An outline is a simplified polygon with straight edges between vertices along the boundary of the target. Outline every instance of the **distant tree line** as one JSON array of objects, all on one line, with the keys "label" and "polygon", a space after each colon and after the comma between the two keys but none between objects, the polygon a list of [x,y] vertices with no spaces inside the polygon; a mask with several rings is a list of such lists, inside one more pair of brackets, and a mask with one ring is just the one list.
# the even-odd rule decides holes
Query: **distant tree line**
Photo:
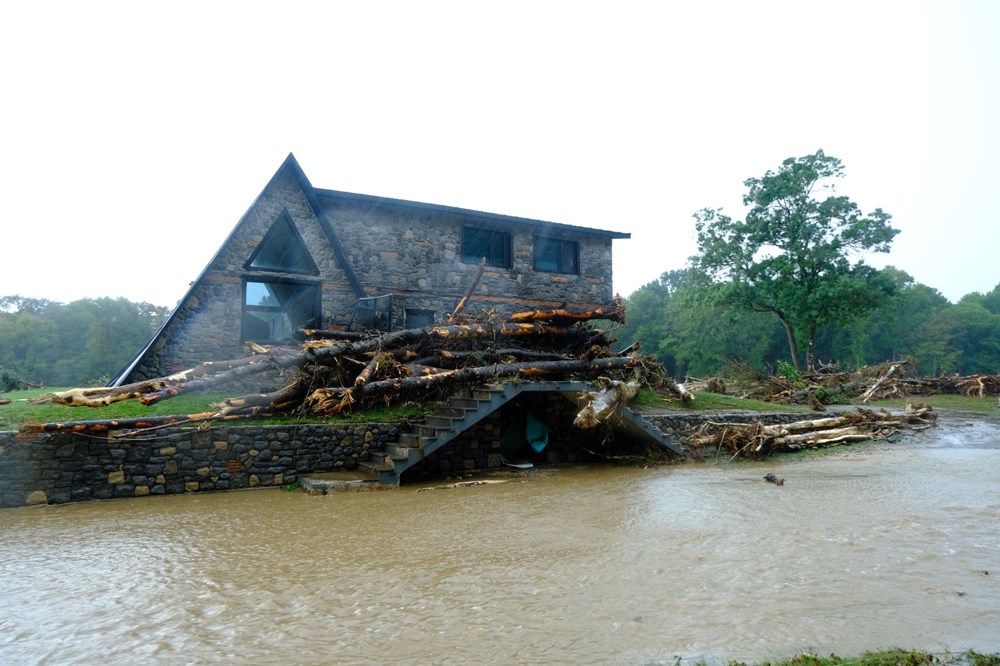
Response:
[{"label": "distant tree line", "polygon": [[169,308],[145,303],[135,303],[123,298],[83,299],[66,304],[44,299],[23,298],[17,295],[0,297],[0,390],[12,390],[29,386],[60,386],[99,385],[105,383],[139,351],[170,312]]},{"label": "distant tree line", "polygon": [[[1000,283],[986,294],[972,292],[953,304],[935,289],[918,282],[901,270],[889,266],[878,273],[893,286],[893,291],[880,306],[847,324],[829,323],[818,329],[811,349],[818,365],[836,362],[845,370],[911,356],[920,375],[1000,373]],[[664,272],[660,278],[639,288],[627,300],[627,325],[617,334],[622,347],[638,341],[643,352],[655,356],[674,377],[706,377],[725,373],[735,361],[746,363],[755,369],[775,373],[781,364],[790,362],[787,335],[782,323],[767,313],[755,312],[719,302],[711,294],[712,287],[691,269]]]}]

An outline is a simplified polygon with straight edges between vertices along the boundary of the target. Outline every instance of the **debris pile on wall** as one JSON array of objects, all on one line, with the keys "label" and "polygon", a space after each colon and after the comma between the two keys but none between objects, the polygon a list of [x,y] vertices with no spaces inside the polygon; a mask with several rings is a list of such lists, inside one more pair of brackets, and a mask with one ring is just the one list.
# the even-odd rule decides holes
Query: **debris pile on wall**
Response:
[{"label": "debris pile on wall", "polygon": [[[345,334],[335,331],[304,331],[313,337],[295,349],[249,345],[250,355],[237,359],[207,363],[169,376],[118,387],[82,388],[47,395],[37,400],[74,406],[103,405],[122,400],[134,400],[150,405],[183,393],[209,389],[218,390],[261,372],[280,370],[288,382],[276,391],[228,398],[212,406],[213,412],[133,419],[52,423],[24,426],[24,430],[45,432],[118,430],[127,432],[186,422],[227,421],[292,413],[306,413],[324,416],[407,400],[429,401],[470,386],[526,379],[637,379],[652,365],[632,348],[616,354],[610,348],[613,341],[594,321],[624,323],[625,311],[618,298],[610,305],[582,312],[571,312],[564,307],[516,313],[504,321],[493,321],[489,313],[473,321],[463,316],[459,304],[446,325],[376,334]],[[664,380],[662,368],[650,373],[660,389],[677,386]]]}]

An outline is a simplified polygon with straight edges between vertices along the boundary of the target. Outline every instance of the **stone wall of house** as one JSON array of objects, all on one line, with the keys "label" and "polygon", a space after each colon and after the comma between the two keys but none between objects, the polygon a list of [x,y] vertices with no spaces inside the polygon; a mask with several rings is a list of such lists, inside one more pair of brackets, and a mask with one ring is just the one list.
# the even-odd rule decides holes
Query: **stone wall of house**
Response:
[{"label": "stone wall of house", "polygon": [[[243,354],[244,335],[242,330],[243,286],[246,280],[268,281],[278,279],[317,284],[320,289],[320,327],[349,323],[357,299],[300,181],[290,168],[276,174],[181,302],[163,333],[126,381],[150,379],[195,366],[201,362],[237,358]],[[460,243],[463,222],[486,224],[491,217],[432,210],[320,191],[320,203],[368,295],[393,294],[393,328],[404,327],[408,314],[433,314],[435,323],[441,323],[467,291],[479,267],[462,261]],[[472,313],[489,309],[502,315],[523,309],[555,306],[564,302],[581,307],[603,306],[612,300],[612,239],[561,228],[559,237],[579,242],[579,275],[540,272],[533,269],[533,242],[538,229],[528,224],[504,223],[501,228],[512,232],[512,268],[487,267],[466,312]],[[316,276],[246,269],[246,264],[276,220],[287,215],[298,232],[320,272]]]},{"label": "stone wall of house", "polygon": [[10,507],[132,497],[277,486],[294,483],[300,474],[355,469],[359,459],[366,458],[371,450],[383,450],[386,443],[398,441],[402,425],[393,423],[329,425],[294,425],[217,427],[209,429],[176,428],[157,437],[156,441],[118,440],[113,436],[97,436],[68,433],[36,435],[28,439],[14,431],[0,432],[0,507]]},{"label": "stone wall of house", "polygon": [[[350,288],[338,289],[333,285],[346,285],[347,281],[301,187],[291,171],[286,169],[277,174],[221,248],[173,314],[164,332],[128,379],[134,381],[158,377],[197,365],[201,362],[237,358],[243,355],[242,313],[244,280],[248,278],[265,280],[288,279],[321,285],[322,302],[321,314],[327,321],[336,314],[342,315],[348,307],[337,300],[339,293]],[[320,273],[315,276],[266,271],[250,271],[245,269],[246,264],[275,221],[286,214],[310,251]],[[353,295],[347,298],[353,305]]]},{"label": "stone wall of house", "polygon": [[[378,293],[395,293],[397,313],[393,317],[402,325],[404,311],[409,308],[435,311],[438,321],[449,313],[474,279],[479,264],[464,263],[461,258],[461,232],[463,224],[490,224],[490,218],[451,212],[418,211],[398,204],[329,196],[321,198],[361,282]],[[579,274],[550,273],[533,270],[535,226],[493,222],[512,234],[512,266],[508,268],[487,266],[467,311],[489,309],[505,315],[518,310],[558,305],[564,302],[580,307],[604,306],[613,299],[612,278],[612,240],[563,228],[558,231],[558,238],[577,241],[579,249]]]}]

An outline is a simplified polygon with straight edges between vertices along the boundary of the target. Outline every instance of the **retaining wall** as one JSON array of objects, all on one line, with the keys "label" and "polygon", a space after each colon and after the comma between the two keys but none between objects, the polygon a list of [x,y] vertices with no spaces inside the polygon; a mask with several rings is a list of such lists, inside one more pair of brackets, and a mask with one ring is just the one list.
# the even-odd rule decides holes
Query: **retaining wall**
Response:
[{"label": "retaining wall", "polygon": [[402,425],[391,423],[333,425],[300,425],[217,427],[208,429],[176,428],[158,433],[154,439],[117,440],[113,433],[99,436],[71,433],[24,435],[12,431],[0,433],[0,508],[94,500],[285,485],[296,482],[300,473],[351,470],[373,450],[383,449],[386,443],[398,441]]},{"label": "retaining wall", "polygon": [[[295,483],[302,474],[355,469],[358,461],[394,442],[410,427],[403,422],[332,425],[222,426],[203,430],[179,427],[159,432],[155,438],[118,439],[114,433],[95,435],[72,433],[24,435],[14,431],[0,432],[0,508],[196,492],[279,486]],[[501,436],[519,417],[513,410],[527,409],[550,425],[550,444],[541,454],[527,456],[536,464],[584,463],[601,458],[590,452],[603,450],[603,429],[581,430],[570,425],[578,407],[558,394],[532,404],[508,404],[405,473],[406,478],[465,473],[504,466],[499,453]],[[666,433],[678,438],[707,420],[774,423],[801,420],[802,414],[643,414],[645,419]]]}]

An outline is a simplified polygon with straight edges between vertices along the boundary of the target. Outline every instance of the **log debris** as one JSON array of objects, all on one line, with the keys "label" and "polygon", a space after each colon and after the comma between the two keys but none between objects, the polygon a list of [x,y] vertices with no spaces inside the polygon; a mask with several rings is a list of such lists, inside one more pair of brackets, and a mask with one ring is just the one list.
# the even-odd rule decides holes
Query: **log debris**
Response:
[{"label": "log debris", "polygon": [[724,383],[716,378],[688,378],[687,385],[696,390],[718,393],[724,393],[771,402],[808,405],[818,410],[826,404],[868,402],[893,398],[913,398],[926,395],[946,394],[982,398],[1000,396],[1000,375],[977,374],[968,376],[948,375],[933,377],[919,377],[914,373],[915,362],[908,357],[900,360],[873,366],[866,366],[850,372],[843,371],[835,364],[822,366],[816,371],[793,379],[781,376],[767,376],[744,364],[734,363],[729,370],[729,375]]},{"label": "log debris", "polygon": [[930,427],[935,423],[936,415],[928,405],[913,405],[907,411],[900,413],[859,409],[832,417],[770,425],[760,423],[706,422],[683,440],[688,447],[697,453],[726,451],[733,458],[763,459],[774,452],[833,446],[846,443],[886,438],[904,429],[921,430]]},{"label": "log debris", "polygon": [[618,412],[638,393],[639,385],[634,382],[625,382],[613,380],[602,376],[599,380],[602,386],[601,390],[589,392],[586,398],[587,402],[574,419],[574,425],[583,428],[592,428],[603,422],[606,422],[609,417]]},{"label": "log debris", "polygon": [[247,356],[236,359],[206,362],[182,372],[123,387],[80,388],[46,396],[39,401],[76,406],[96,406],[132,399],[149,406],[185,393],[228,387],[269,371],[286,378],[285,386],[275,391],[231,397],[211,406],[216,411],[141,419],[60,422],[30,426],[28,430],[91,432],[126,429],[134,431],[196,421],[227,420],[285,413],[335,414],[413,398],[428,400],[466,387],[519,379],[543,378],[620,381],[640,364],[636,352],[620,355],[611,351],[608,333],[589,326],[591,319],[624,322],[624,310],[618,297],[610,306],[575,312],[564,307],[518,313],[501,322],[491,311],[475,322],[462,312],[462,303],[452,312],[446,325],[354,337],[331,330],[303,329],[303,333],[317,336],[296,348],[247,345]]}]

